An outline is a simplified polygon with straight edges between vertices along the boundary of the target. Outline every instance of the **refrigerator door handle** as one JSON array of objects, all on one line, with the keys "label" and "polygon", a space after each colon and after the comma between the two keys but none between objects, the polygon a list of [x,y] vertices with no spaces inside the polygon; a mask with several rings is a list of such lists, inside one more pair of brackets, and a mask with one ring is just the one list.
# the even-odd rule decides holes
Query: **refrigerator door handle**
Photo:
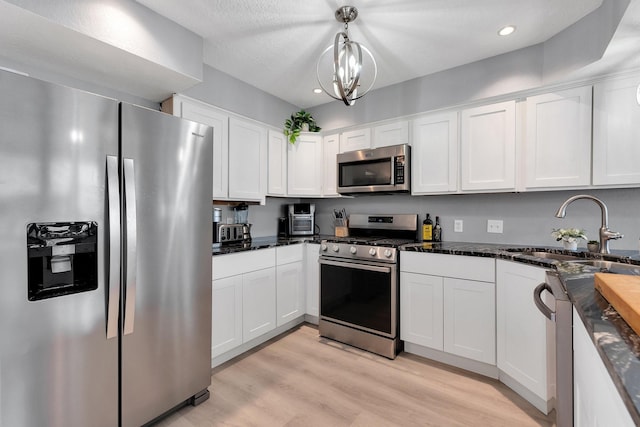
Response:
[{"label": "refrigerator door handle", "polygon": [[135,308],[136,304],[137,260],[136,209],[135,178],[134,162],[133,159],[124,158],[124,198],[126,218],[126,273],[124,311],[124,336],[133,333],[134,329]]},{"label": "refrigerator door handle", "polygon": [[118,158],[115,156],[107,156],[107,184],[109,225],[108,236],[109,247],[108,268],[108,290],[106,335],[107,339],[116,338],[118,335],[118,322],[120,291],[120,255],[121,251],[120,216],[120,199],[118,169]]}]

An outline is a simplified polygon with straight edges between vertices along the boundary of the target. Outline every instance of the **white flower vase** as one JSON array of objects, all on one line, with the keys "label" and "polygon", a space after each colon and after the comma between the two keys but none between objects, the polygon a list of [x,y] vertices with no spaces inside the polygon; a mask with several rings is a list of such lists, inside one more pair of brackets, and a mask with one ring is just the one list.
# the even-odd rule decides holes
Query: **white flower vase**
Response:
[{"label": "white flower vase", "polygon": [[577,245],[578,244],[577,240],[567,241],[568,240],[563,240],[563,245],[565,250],[577,251]]},{"label": "white flower vase", "polygon": [[302,123],[301,128],[302,131],[308,132],[309,130],[309,124],[307,123]]}]

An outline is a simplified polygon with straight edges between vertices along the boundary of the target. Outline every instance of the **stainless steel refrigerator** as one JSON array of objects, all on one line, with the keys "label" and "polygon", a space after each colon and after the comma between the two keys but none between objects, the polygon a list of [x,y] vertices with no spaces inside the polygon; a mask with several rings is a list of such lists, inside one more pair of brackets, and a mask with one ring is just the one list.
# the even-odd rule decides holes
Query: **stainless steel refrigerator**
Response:
[{"label": "stainless steel refrigerator", "polygon": [[0,70],[0,426],[29,426],[141,426],[183,402],[197,403],[209,397],[211,336],[211,256],[212,128],[154,111]]}]

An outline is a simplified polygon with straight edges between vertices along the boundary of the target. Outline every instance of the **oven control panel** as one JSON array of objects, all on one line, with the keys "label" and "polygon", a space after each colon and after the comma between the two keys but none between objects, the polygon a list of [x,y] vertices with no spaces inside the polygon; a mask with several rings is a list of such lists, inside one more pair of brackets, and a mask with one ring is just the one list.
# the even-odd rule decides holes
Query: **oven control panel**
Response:
[{"label": "oven control panel", "polygon": [[330,257],[345,259],[370,260],[385,262],[395,263],[397,259],[397,249],[395,248],[358,244],[342,243],[322,242],[320,248],[320,255]]}]

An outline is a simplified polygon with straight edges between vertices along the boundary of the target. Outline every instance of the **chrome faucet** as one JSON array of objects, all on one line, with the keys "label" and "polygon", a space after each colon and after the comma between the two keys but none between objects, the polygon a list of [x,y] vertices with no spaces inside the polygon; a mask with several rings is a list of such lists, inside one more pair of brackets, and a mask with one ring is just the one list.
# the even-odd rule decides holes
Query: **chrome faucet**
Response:
[{"label": "chrome faucet", "polygon": [[578,199],[588,199],[593,201],[601,208],[601,226],[599,230],[600,245],[600,254],[609,254],[609,240],[621,239],[624,236],[618,232],[610,231],[608,227],[608,210],[606,205],[599,199],[593,196],[587,195],[577,195],[572,197],[571,197],[564,202],[557,211],[555,216],[559,218],[564,218],[566,215],[566,209],[569,204]]}]

